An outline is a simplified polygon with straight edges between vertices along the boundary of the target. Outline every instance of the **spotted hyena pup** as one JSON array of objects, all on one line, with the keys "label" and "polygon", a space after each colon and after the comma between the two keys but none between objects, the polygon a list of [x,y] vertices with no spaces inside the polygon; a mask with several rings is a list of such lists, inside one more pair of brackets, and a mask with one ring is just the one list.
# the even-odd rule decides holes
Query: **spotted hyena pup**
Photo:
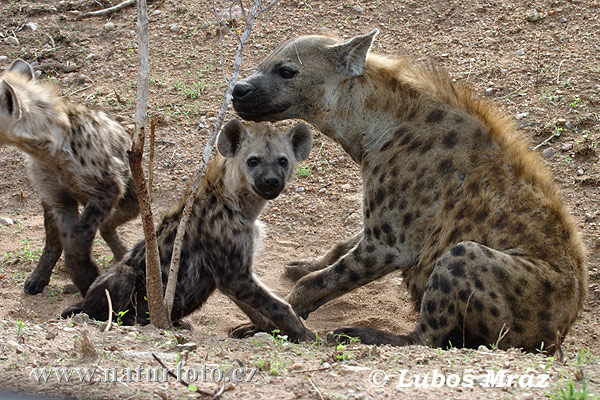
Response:
[{"label": "spotted hyena pup", "polygon": [[[110,247],[116,260],[122,259],[126,250],[115,230],[120,225],[138,215],[138,205],[129,169],[127,151],[131,146],[131,140],[123,128],[102,112],[91,110],[82,105],[72,103],[58,96],[54,87],[35,83],[30,65],[21,60],[16,60],[0,77],[0,145],[15,146],[27,154],[30,176],[34,187],[39,190],[44,212],[45,246],[37,267],[26,281],[24,288],[26,293],[33,294],[40,293],[49,282],[52,271],[64,248],[66,269],[80,292],[85,295],[89,286],[98,275],[97,267],[91,258],[92,243],[98,229]],[[77,209],[79,204],[84,205],[82,213]]]},{"label": "spotted hyena pup", "polygon": [[[306,328],[287,303],[273,294],[256,279],[252,272],[252,263],[259,236],[258,218],[267,200],[276,198],[284,188],[297,162],[307,158],[312,145],[312,136],[306,124],[297,125],[286,134],[282,134],[263,124],[258,124],[246,129],[238,120],[232,120],[222,129],[217,144],[220,155],[209,166],[187,225],[182,248],[179,273],[171,319],[176,321],[199,309],[216,287],[233,300],[256,323],[276,327],[296,340],[314,339],[314,335]],[[145,244],[141,240],[126,257],[126,261],[102,275],[94,282],[82,303],[68,309],[63,313],[65,317],[75,312],[84,312],[96,319],[107,320],[107,304],[104,289],[109,290],[115,312],[126,311],[124,322],[128,324],[148,324],[145,282]],[[164,217],[157,229],[157,234],[163,281],[165,285],[169,271],[174,240],[185,198],[179,206]]]},{"label": "spotted hyena pup", "polygon": [[328,36],[304,36],[284,43],[259,65],[256,73],[235,85],[233,106],[242,118],[257,121],[296,118],[304,119],[341,145],[362,168],[364,188],[363,203],[363,232],[334,248],[322,260],[296,263],[289,268],[296,276],[303,275],[287,299],[297,313],[304,317],[326,302],[393,271],[400,270],[420,316],[414,331],[405,337],[368,328],[350,328],[339,330],[369,343],[422,344],[433,346],[478,346],[499,343],[500,348],[521,347],[531,352],[543,346],[553,353],[577,317],[586,297],[588,276],[584,245],[542,161],[524,145],[511,119],[501,115],[490,103],[474,96],[470,90],[453,83],[447,74],[429,66],[420,66],[408,59],[394,59],[368,53],[376,31],[344,41]]}]

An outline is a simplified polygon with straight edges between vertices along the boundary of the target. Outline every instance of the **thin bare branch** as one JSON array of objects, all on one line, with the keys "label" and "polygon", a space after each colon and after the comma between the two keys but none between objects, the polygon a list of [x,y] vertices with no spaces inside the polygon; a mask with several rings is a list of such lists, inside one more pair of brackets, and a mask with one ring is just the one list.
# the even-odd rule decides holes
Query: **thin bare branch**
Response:
[{"label": "thin bare branch", "polygon": [[106,323],[106,328],[105,326],[104,332],[108,332],[110,329],[112,325],[112,319],[113,311],[111,297],[109,292],[108,289],[104,289],[107,300],[108,308],[108,319]]},{"label": "thin bare branch", "polygon": [[[187,388],[191,385],[182,378],[177,376],[172,370],[168,368],[158,356],[154,353],[152,353],[153,358],[159,363],[164,370],[166,370],[168,375],[174,378],[183,385]],[[212,398],[219,392],[211,393],[200,389],[196,387],[196,392],[204,396],[209,396]]]},{"label": "thin bare branch", "polygon": [[[191,211],[199,190],[202,179],[205,173],[205,169],[211,155],[217,135],[220,129],[232,96],[233,90],[238,78],[245,46],[247,42],[252,29],[253,24],[258,15],[263,11],[260,4],[260,0],[254,0],[254,5],[248,17],[247,23],[240,39],[229,84],[211,134],[205,147],[202,159],[201,158],[199,169],[194,178],[194,182],[189,196],[186,201],[185,206],[182,212],[174,243],[169,275],[168,281],[165,293],[165,302],[167,307],[169,318],[173,305],[179,267],[180,256],[184,234]],[[277,1],[273,1],[268,7],[272,7]]]},{"label": "thin bare branch", "polygon": [[119,4],[105,9],[90,12],[78,15],[75,19],[79,20],[92,17],[103,16],[109,15],[114,13],[122,9],[136,4],[136,0],[126,0]]},{"label": "thin bare branch", "polygon": [[142,166],[142,163],[147,117],[148,81],[149,71],[148,28],[147,7],[146,0],[138,0],[138,15],[137,19],[138,37],[138,83],[135,119],[137,124],[131,152],[129,154],[129,161],[132,175],[136,188],[146,244],[146,289],[151,323],[160,328],[166,329],[170,327],[171,323],[164,305],[162,286],[162,279],[156,235],[149,196]]}]

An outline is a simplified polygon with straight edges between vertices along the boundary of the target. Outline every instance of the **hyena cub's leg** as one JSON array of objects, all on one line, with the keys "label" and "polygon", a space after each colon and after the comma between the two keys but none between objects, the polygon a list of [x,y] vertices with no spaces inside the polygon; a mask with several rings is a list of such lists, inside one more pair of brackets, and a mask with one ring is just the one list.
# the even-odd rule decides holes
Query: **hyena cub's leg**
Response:
[{"label": "hyena cub's leg", "polygon": [[48,204],[42,201],[42,205],[44,213],[45,241],[43,252],[35,269],[25,282],[24,291],[29,294],[36,294],[42,292],[43,288],[48,285],[53,268],[60,257],[62,253],[62,246],[60,238],[60,234],[56,220]]},{"label": "hyena cub's leg", "polygon": [[120,261],[124,256],[127,250],[120,239],[116,231],[117,227],[135,218],[139,213],[139,206],[135,189],[131,180],[128,184],[126,193],[119,201],[118,205],[112,211],[108,217],[102,223],[99,228],[102,237],[109,246],[114,256],[114,261]]},{"label": "hyena cub's leg", "polygon": [[292,262],[287,265],[284,271],[284,276],[289,279],[295,282],[304,276],[312,272],[320,270],[325,268],[337,261],[351,250],[362,240],[363,235],[361,231],[360,233],[343,242],[340,242],[335,245],[323,256],[319,259],[313,260],[301,260]]},{"label": "hyena cub's leg", "polygon": [[[246,312],[253,322],[258,322],[257,328],[272,330],[276,326],[288,335],[291,340],[300,341],[315,340],[315,335],[308,329],[304,326],[289,304],[271,293],[271,292],[262,286],[253,275],[243,277],[237,276],[235,281],[224,282],[220,277],[215,276],[217,287],[225,294],[236,302]],[[239,336],[244,336],[237,329],[232,332]],[[266,322],[271,320],[271,324]]]}]

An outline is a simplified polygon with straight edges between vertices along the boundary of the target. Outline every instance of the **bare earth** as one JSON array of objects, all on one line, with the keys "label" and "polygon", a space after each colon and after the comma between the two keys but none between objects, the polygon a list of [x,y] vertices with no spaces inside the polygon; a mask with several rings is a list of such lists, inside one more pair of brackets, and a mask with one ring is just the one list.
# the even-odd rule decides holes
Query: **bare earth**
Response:
[{"label": "bare earth", "polygon": [[[23,294],[23,283],[35,265],[43,244],[43,221],[37,193],[28,181],[23,155],[14,149],[0,147],[0,216],[19,220],[12,225],[0,226],[0,332],[0,399],[2,390],[68,397],[109,399],[190,398],[200,396],[171,377],[168,382],[148,382],[147,375],[125,382],[82,382],[74,370],[69,383],[58,383],[54,374],[44,383],[37,383],[31,368],[70,367],[97,367],[96,380],[113,368],[121,378],[127,369],[159,367],[150,354],[155,351],[170,368],[184,360],[183,372],[190,368],[214,370],[232,374],[231,368],[258,368],[251,381],[226,385],[222,398],[381,399],[385,398],[512,399],[546,398],[573,383],[576,391],[600,392],[600,316],[597,310],[600,302],[600,162],[600,45],[598,41],[600,4],[597,0],[544,0],[533,2],[458,1],[412,2],[390,1],[283,1],[257,21],[245,53],[243,77],[284,39],[327,29],[345,37],[380,28],[373,50],[383,53],[407,55],[444,66],[457,81],[468,81],[479,95],[487,97],[510,115],[514,115],[532,148],[549,138],[548,142],[536,149],[550,168],[583,233],[590,252],[590,282],[588,302],[564,343],[564,361],[517,351],[433,349],[414,346],[398,348],[354,344],[337,347],[314,344],[293,344],[266,336],[243,340],[227,339],[227,330],[247,320],[241,311],[221,294],[215,294],[203,309],[191,315],[192,331],[163,332],[153,327],[114,327],[105,334],[95,321],[57,319],[61,310],[80,299],[78,295],[63,294],[63,286],[70,282],[61,259],[47,290],[36,297]],[[161,120],[157,130],[154,207],[158,218],[178,197],[197,168],[206,138],[222,99],[236,46],[234,36],[225,32],[222,45],[225,65],[221,66],[220,39],[211,1],[163,0],[149,6],[151,59],[150,114]],[[2,69],[15,58],[77,67],[75,73],[59,68],[46,68],[39,79],[53,81],[71,100],[106,109],[125,125],[132,125],[135,101],[137,58],[134,8],[125,9],[109,18],[74,19],[80,13],[111,6],[107,1],[66,0],[62,1],[23,0],[0,3],[0,56]],[[255,267],[260,280],[283,297],[293,286],[280,276],[286,262],[321,255],[328,247],[360,230],[362,189],[359,170],[339,146],[316,132],[313,152],[305,164],[309,177],[297,177],[285,194],[270,203],[262,218],[269,229]],[[410,331],[417,320],[399,274],[393,274],[319,308],[305,323],[322,335],[342,325],[363,324],[403,333]],[[517,384],[484,388],[488,371],[517,375]],[[437,373],[448,379],[439,387],[404,387],[407,382]],[[99,238],[93,254],[104,269],[111,263],[111,253]],[[130,246],[142,235],[138,221],[120,228]],[[223,385],[202,381],[201,372],[196,387],[212,393]],[[216,1],[218,13],[232,5],[228,1]],[[16,35],[19,45],[5,44],[6,37]],[[546,379],[546,387],[532,387]]]}]

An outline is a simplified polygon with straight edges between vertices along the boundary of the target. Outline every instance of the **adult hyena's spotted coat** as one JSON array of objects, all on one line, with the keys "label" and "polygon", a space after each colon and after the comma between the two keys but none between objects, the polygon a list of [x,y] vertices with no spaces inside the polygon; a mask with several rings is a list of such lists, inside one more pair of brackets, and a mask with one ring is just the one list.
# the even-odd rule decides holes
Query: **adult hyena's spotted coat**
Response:
[{"label": "adult hyena's spotted coat", "polygon": [[[303,324],[287,303],[273,294],[256,279],[252,272],[252,263],[259,234],[257,219],[267,200],[273,199],[280,194],[292,173],[296,162],[306,159],[310,151],[312,140],[311,132],[305,124],[300,124],[284,135],[264,125],[256,125],[247,129],[235,119],[225,126],[218,139],[218,149],[222,155],[209,165],[187,225],[181,255],[179,273],[171,319],[177,321],[201,307],[216,287],[230,298],[257,324],[279,329],[294,340],[314,340],[314,336]],[[125,324],[148,323],[145,283],[145,244],[141,240],[131,251],[124,262],[101,276],[94,282],[82,303],[65,310],[64,316],[83,311],[95,319],[107,320],[107,304],[104,288],[109,290],[115,312],[127,311],[123,320]],[[157,236],[163,280],[165,286],[169,271],[174,240],[185,199],[180,205],[164,217],[157,229]]]},{"label": "adult hyena's spotted coat", "polygon": [[392,271],[400,269],[420,315],[416,329],[405,337],[366,328],[348,328],[338,331],[360,336],[364,343],[413,344],[471,346],[495,344],[503,333],[500,347],[521,347],[532,352],[543,344],[552,353],[576,319],[586,297],[588,276],[583,243],[542,162],[523,144],[509,118],[501,116],[491,104],[475,97],[467,88],[453,84],[447,74],[430,67],[419,66],[407,59],[392,59],[368,53],[375,32],[343,42],[328,36],[305,36],[286,42],[258,66],[258,72],[236,85],[233,104],[240,117],[251,120],[305,119],[337,142],[362,166],[364,189],[364,224],[362,233],[334,248],[319,261],[294,263],[288,275],[303,276],[287,299],[297,313],[304,317],[324,303]]},{"label": "adult hyena's spotted coat", "polygon": [[[85,294],[89,286],[99,273],[97,267],[91,258],[91,249],[94,237],[98,229],[111,249],[116,260],[122,259],[126,250],[115,230],[120,225],[136,217],[139,211],[135,192],[129,168],[127,152],[131,145],[131,140],[123,128],[101,111],[92,110],[59,97],[54,87],[35,83],[30,65],[18,59],[0,76],[0,145],[15,146],[27,154],[30,176],[34,186],[41,194],[46,238],[44,250],[36,268],[24,284],[25,292],[31,294],[40,293],[49,282],[52,270],[64,250],[65,262],[69,274],[81,293]],[[82,213],[77,209],[79,204],[84,205]]]}]

